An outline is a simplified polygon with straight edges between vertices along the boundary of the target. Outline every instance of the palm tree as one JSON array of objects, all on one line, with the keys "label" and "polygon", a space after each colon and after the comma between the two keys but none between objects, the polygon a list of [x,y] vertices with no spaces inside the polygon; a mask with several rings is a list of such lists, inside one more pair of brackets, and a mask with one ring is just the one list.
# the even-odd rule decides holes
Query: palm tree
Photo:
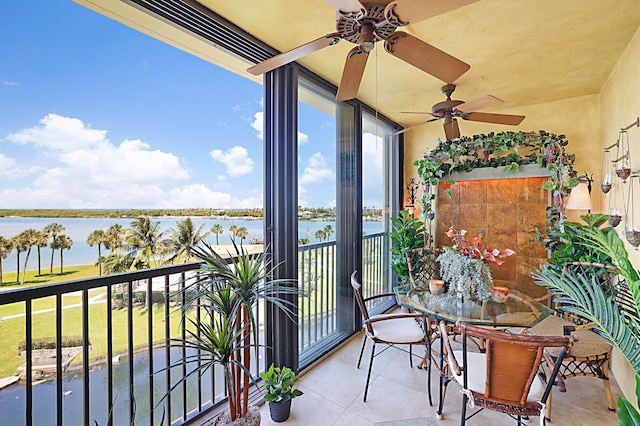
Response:
[{"label": "palm tree", "polygon": [[249,234],[249,233],[246,227],[243,226],[241,227],[236,228],[236,234],[241,240],[240,245],[242,246],[243,241]]},{"label": "palm tree", "polygon": [[13,249],[13,243],[11,239],[7,239],[1,236],[0,237],[0,287],[2,284],[2,279],[3,275],[2,268],[2,260],[7,258]]},{"label": "palm tree", "polygon": [[223,232],[223,227],[219,224],[214,224],[210,230],[211,234],[215,234],[216,240],[216,245],[219,245],[219,235],[221,235],[224,231]]},{"label": "palm tree", "polygon": [[109,227],[105,232],[106,238],[104,243],[105,247],[109,249],[113,252],[122,246],[125,232],[121,224],[114,224]]},{"label": "palm tree", "polygon": [[20,283],[20,257],[21,253],[27,249],[26,241],[20,236],[22,235],[18,235],[11,238],[11,243],[17,253],[16,256],[16,283]]},{"label": "palm tree", "polygon": [[69,237],[65,235],[58,235],[55,239],[51,244],[52,250],[59,249],[60,251],[60,275],[64,274],[63,273],[63,251],[66,249],[70,249],[73,244],[73,240]]},{"label": "palm tree", "polygon": [[321,230],[317,230],[314,235],[320,242],[324,240],[326,238],[326,234],[324,230],[320,229]]},{"label": "palm tree", "polygon": [[237,231],[238,227],[236,225],[232,225],[229,227],[229,231],[231,232],[233,243],[237,242],[236,241]]},{"label": "palm tree", "polygon": [[331,234],[335,233],[335,232],[331,225],[326,225],[324,229],[323,230],[325,234],[325,238],[328,240],[330,239],[331,235]]},{"label": "palm tree", "polygon": [[[98,259],[102,258],[101,249],[102,245],[107,243],[107,237],[106,233],[102,230],[94,230],[87,238],[86,243],[91,247],[97,244],[98,250]],[[102,263],[98,262],[99,266],[99,275],[102,275]]]},{"label": "palm tree", "polygon": [[36,245],[37,249],[38,263],[38,274],[40,277],[41,273],[41,248],[43,247],[47,247],[48,237],[48,235],[43,231],[37,231],[38,233],[37,243]]},{"label": "palm tree", "polygon": [[[48,237],[52,239],[52,246],[58,234],[66,229],[61,225],[56,223],[52,223],[44,227],[43,231]],[[54,250],[52,249],[51,257],[50,270],[50,276],[53,276],[53,266]]]},{"label": "palm tree", "polygon": [[23,271],[22,272],[21,285],[24,285],[25,280],[28,261],[32,247],[38,244],[39,234],[37,230],[31,228],[22,232],[18,237],[23,247],[26,252]]},{"label": "palm tree", "polygon": [[152,261],[156,260],[157,255],[161,252],[161,244],[164,233],[160,231],[160,222],[156,222],[152,223],[148,217],[139,217],[131,223],[131,228],[127,230],[126,234],[125,243],[126,248],[134,255],[134,261],[130,269],[142,269],[152,267]]},{"label": "palm tree", "polygon": [[187,218],[177,222],[177,228],[170,230],[169,245],[170,250],[173,254],[168,261],[173,262],[185,262],[189,260],[192,249],[198,246],[200,242],[207,238],[210,232],[202,232],[203,224],[199,228],[195,229],[191,218]]}]

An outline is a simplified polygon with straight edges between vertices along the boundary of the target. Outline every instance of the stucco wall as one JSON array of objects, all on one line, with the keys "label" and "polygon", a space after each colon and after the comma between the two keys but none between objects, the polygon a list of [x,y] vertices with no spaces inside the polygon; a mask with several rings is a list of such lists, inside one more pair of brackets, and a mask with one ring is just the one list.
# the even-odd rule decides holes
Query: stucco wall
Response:
[{"label": "stucco wall", "polygon": [[[580,175],[586,172],[593,175],[595,181],[592,195],[593,211],[608,213],[608,200],[599,189],[601,177],[601,163],[603,148],[615,142],[621,127],[630,125],[640,114],[640,28],[623,53],[599,94],[567,99],[549,103],[517,108],[508,108],[508,99],[503,110],[490,111],[526,115],[525,119],[519,127],[493,125],[460,120],[459,125],[462,135],[469,135],[510,130],[543,130],[558,134],[565,134],[569,142],[568,150],[576,155],[575,168]],[[439,121],[421,126],[406,133],[404,179],[417,176],[413,161],[420,157],[422,153],[435,147],[439,138],[444,138],[443,124]],[[614,351],[611,367],[612,374],[629,400],[635,403],[635,374],[620,352]],[[628,134],[631,147],[632,168],[640,169],[640,128],[633,127]],[[640,269],[640,252],[631,247],[622,235],[631,261],[635,268]],[[616,207],[622,210],[621,185],[617,185],[607,197],[615,193]],[[635,224],[640,227],[640,204]],[[569,212],[569,219],[576,220],[577,212]],[[617,230],[623,230],[624,221]]]},{"label": "stucco wall", "polygon": [[[621,127],[625,127],[634,121],[640,114],[640,29],[639,29],[620,58],[600,93],[600,129],[601,149],[615,142]],[[635,377],[631,368],[620,353],[615,353],[612,363],[612,371],[628,399],[635,402]],[[631,155],[631,168],[640,169],[640,128],[634,127],[628,131]],[[632,248],[621,234],[632,263],[636,269],[640,269],[640,252]],[[622,197],[621,193],[622,185],[616,185],[608,196],[614,195],[619,204],[618,208],[622,209]],[[638,211],[636,217],[636,227],[640,226],[640,211]],[[617,228],[619,234],[623,230],[624,220]],[[606,201],[603,196],[602,204],[606,206]],[[636,204],[636,209],[640,210],[640,206]],[[617,178],[614,182],[620,182]]]}]

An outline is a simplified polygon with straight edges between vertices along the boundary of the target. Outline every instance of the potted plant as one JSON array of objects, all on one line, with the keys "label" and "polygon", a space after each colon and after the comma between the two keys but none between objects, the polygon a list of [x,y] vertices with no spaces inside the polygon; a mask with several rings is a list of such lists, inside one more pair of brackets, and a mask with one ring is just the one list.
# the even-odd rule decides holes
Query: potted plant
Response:
[{"label": "potted plant", "polygon": [[[260,299],[273,303],[293,317],[292,304],[278,295],[299,293],[288,281],[272,280],[272,268],[264,253],[249,254],[244,248],[238,248],[234,242],[235,256],[229,254],[230,260],[221,257],[208,242],[202,242],[200,246],[192,249],[192,253],[203,263],[193,279],[185,281],[182,292],[186,301],[181,307],[183,320],[192,324],[187,330],[188,336],[186,340],[174,339],[174,345],[194,349],[194,354],[187,357],[186,362],[193,365],[193,369],[182,381],[196,374],[201,374],[217,365],[222,366],[228,398],[229,410],[219,417],[216,424],[259,425],[260,415],[257,407],[249,407],[248,397],[250,384],[256,382],[251,373],[251,359],[258,359],[258,331],[257,320],[254,315],[256,305]],[[200,320],[191,313],[195,310],[200,310]],[[182,360],[168,368],[181,367]],[[172,386],[172,390],[180,385],[181,381]]]},{"label": "potted plant", "polygon": [[266,372],[261,375],[266,390],[265,399],[269,405],[271,419],[275,422],[281,422],[285,421],[289,418],[291,405],[291,400],[296,397],[300,396],[304,393],[298,389],[294,389],[296,375],[294,371],[285,366],[280,367],[276,367],[272,364]]},{"label": "potted plant", "polygon": [[393,229],[390,233],[392,244],[391,250],[392,256],[392,266],[395,272],[403,284],[409,282],[409,270],[407,262],[407,251],[413,249],[424,247],[426,242],[427,237],[425,233],[424,224],[419,218],[415,218],[406,210],[401,210],[398,217],[391,218]]}]

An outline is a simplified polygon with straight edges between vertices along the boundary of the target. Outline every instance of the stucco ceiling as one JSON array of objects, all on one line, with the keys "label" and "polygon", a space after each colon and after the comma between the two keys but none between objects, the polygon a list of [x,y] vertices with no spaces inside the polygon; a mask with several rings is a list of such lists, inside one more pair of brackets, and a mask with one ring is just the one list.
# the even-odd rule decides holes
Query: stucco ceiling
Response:
[{"label": "stucco ceiling", "polygon": [[[457,88],[453,98],[467,101],[489,93],[504,100],[504,104],[483,111],[519,114],[519,107],[598,93],[621,54],[640,24],[640,0],[481,0],[475,3],[403,28],[407,32],[471,65],[471,69],[456,81]],[[336,12],[326,0],[198,0],[204,5],[280,51],[285,51],[334,31]],[[357,97],[401,124],[409,125],[426,119],[423,115],[400,114],[401,111],[430,111],[431,105],[445,99],[440,90],[443,82],[392,56],[378,43],[370,55]],[[335,84],[339,83],[347,52],[354,46],[346,40],[299,59],[300,63]],[[76,0],[130,25],[156,36],[167,32],[151,22],[141,25],[137,14],[111,0]],[[237,59],[199,55],[220,63],[227,61],[227,67],[250,78],[243,64],[228,65]],[[175,37],[162,37],[166,41],[197,54],[196,40],[175,42]]]}]

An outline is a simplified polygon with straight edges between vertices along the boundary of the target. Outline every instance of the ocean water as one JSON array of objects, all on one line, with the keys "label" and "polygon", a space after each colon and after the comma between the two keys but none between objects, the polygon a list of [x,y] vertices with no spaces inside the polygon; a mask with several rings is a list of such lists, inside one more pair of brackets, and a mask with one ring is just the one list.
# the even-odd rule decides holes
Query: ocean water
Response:
[{"label": "ocean water", "polygon": [[[71,248],[63,253],[64,266],[83,265],[94,264],[98,258],[98,246],[89,247],[86,242],[88,236],[95,230],[105,230],[115,224],[119,224],[124,228],[129,228],[134,219],[128,218],[45,218],[1,217],[0,222],[0,236],[11,238],[30,228],[41,230],[46,226],[52,223],[58,223],[66,229],[61,233],[73,239],[73,244]],[[263,220],[228,219],[192,217],[195,228],[202,226],[202,231],[209,231],[214,224],[220,224],[225,231],[219,237],[219,244],[231,244],[231,234],[228,227],[234,225],[248,229],[248,235],[243,244],[249,244],[251,239],[263,239]],[[330,225],[336,230],[336,225],[334,221],[298,221],[299,238],[309,237],[311,242],[318,242],[314,235],[316,231]],[[160,223],[160,232],[166,232],[177,226],[177,222],[185,218],[153,218],[152,221]],[[2,267],[3,273],[14,272],[18,269],[15,249],[6,259],[2,259]],[[48,246],[41,248],[41,269],[48,272],[51,261],[51,250]],[[365,235],[383,231],[382,222],[364,222],[363,227]],[[33,247],[28,261],[27,270],[36,270],[38,266],[37,248]],[[54,270],[60,266],[60,252],[56,251],[54,255]],[[22,252],[20,258],[20,268],[21,272],[26,253]],[[208,239],[213,245],[217,242],[214,234]],[[102,247],[102,256],[108,255],[109,251]],[[334,233],[329,239],[335,239]]]}]

